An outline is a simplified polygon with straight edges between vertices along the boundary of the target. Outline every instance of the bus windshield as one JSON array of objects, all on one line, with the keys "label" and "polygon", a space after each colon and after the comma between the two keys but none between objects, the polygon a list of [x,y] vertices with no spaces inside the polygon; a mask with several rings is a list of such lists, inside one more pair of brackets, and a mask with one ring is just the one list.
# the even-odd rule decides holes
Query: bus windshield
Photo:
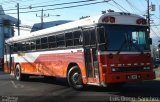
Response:
[{"label": "bus windshield", "polygon": [[140,26],[132,26],[126,25],[128,26],[120,25],[108,25],[104,27],[105,29],[105,34],[107,45],[107,47],[106,47],[108,51],[116,51],[120,52],[121,51],[137,51],[142,52],[150,49],[148,41],[148,38],[149,36],[147,32],[148,27]]}]

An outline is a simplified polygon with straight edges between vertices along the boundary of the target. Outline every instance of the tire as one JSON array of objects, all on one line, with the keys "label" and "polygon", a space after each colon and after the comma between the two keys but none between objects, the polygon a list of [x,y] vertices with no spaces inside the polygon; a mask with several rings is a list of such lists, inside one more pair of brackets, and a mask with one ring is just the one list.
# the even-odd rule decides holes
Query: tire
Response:
[{"label": "tire", "polygon": [[29,76],[21,73],[21,68],[19,64],[16,65],[15,75],[15,79],[19,81],[27,80]]},{"label": "tire", "polygon": [[75,66],[71,67],[71,68],[68,72],[67,76],[67,80],[69,85],[70,86],[75,89],[82,89],[83,88],[82,77],[80,70],[78,66]]}]

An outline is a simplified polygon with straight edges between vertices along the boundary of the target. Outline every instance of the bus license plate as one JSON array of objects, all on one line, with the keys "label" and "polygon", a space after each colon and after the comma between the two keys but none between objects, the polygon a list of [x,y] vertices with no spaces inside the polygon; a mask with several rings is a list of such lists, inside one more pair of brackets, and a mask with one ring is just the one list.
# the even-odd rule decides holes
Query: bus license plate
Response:
[{"label": "bus license plate", "polygon": [[130,79],[138,79],[137,75],[131,75],[127,78]]}]

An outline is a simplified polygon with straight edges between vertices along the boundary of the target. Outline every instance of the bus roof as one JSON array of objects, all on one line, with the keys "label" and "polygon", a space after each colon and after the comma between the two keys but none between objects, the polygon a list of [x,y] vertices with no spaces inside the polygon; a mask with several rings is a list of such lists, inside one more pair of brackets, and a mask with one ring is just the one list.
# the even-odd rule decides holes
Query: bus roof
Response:
[{"label": "bus roof", "polygon": [[[13,37],[6,40],[6,43],[18,42],[19,41],[27,39],[31,39],[36,38],[42,36],[46,36],[46,35],[55,33],[68,30],[71,29],[78,28],[82,28],[86,26],[89,26],[101,23],[102,24],[113,24],[130,25],[139,25],[136,23],[137,19],[144,19],[144,18],[138,15],[134,14],[119,12],[110,12],[102,15],[91,17],[86,18],[71,22],[63,24],[48,28],[33,32],[30,32],[30,33],[26,35],[22,35]],[[103,22],[103,19],[107,17],[114,17],[115,19],[115,23],[109,23]],[[144,26],[148,26],[146,25],[141,25]]]}]

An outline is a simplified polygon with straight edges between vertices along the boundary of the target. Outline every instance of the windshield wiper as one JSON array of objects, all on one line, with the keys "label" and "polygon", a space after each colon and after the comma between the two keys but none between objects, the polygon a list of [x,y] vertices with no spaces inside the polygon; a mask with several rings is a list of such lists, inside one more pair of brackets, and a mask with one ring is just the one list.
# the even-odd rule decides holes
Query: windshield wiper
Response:
[{"label": "windshield wiper", "polygon": [[125,38],[124,42],[123,42],[118,50],[117,54],[119,54],[124,46],[125,44],[126,46],[127,40],[127,34],[125,34]]},{"label": "windshield wiper", "polygon": [[121,45],[119,49],[118,50],[117,54],[119,54],[124,46],[125,44],[126,46],[126,39]]},{"label": "windshield wiper", "polygon": [[131,45],[133,45],[133,47],[141,52],[142,55],[144,53],[142,49],[138,46],[138,44],[131,42]]}]

